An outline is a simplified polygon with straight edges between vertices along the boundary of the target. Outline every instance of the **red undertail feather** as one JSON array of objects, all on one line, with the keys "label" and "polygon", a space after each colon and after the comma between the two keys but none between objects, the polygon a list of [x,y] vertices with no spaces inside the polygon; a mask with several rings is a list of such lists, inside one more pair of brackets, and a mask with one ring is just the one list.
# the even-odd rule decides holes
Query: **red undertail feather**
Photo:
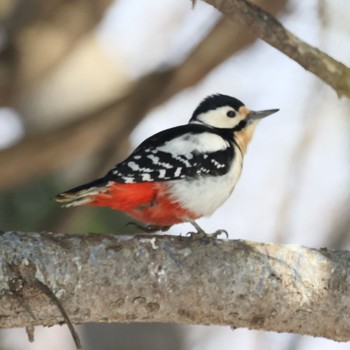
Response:
[{"label": "red undertail feather", "polygon": [[167,192],[166,182],[158,183],[150,182],[127,184],[122,184],[111,182],[99,191],[99,187],[84,190],[84,198],[82,199],[78,192],[76,197],[72,199],[71,205],[103,206],[122,211],[137,220],[150,224],[164,226],[168,226],[198,218],[199,217],[191,213],[186,209],[181,208],[179,203],[172,200]]}]

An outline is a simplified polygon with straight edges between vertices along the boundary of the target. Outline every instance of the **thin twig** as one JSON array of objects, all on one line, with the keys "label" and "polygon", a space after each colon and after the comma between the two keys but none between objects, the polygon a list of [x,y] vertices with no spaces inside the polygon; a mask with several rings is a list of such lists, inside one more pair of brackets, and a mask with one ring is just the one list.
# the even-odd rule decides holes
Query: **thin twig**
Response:
[{"label": "thin twig", "polygon": [[34,325],[30,325],[25,327],[27,335],[29,342],[33,343],[35,339],[34,338],[34,332],[35,330]]},{"label": "thin twig", "polygon": [[203,0],[215,7],[232,20],[245,25],[259,37],[294,60],[307,70],[313,73],[336,91],[339,96],[345,96],[350,97],[350,70],[349,68],[318,49],[309,45],[297,37],[289,31],[272,15],[258,6],[246,0]]},{"label": "thin twig", "polygon": [[50,288],[42,282],[36,278],[35,283],[35,284],[44,294],[48,296],[51,301],[56,305],[65,321],[67,325],[72,336],[74,342],[77,349],[81,350],[82,348],[81,342],[79,336],[63,306],[59,300]]}]

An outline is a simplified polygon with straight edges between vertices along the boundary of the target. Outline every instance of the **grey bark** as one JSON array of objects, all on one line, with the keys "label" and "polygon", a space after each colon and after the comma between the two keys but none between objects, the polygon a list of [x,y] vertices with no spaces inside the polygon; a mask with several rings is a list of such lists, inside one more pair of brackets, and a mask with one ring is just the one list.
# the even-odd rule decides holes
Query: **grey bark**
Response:
[{"label": "grey bark", "polygon": [[323,249],[317,250],[294,245],[268,244],[237,240],[192,239],[187,237],[157,236],[142,236],[130,237],[105,234],[68,234],[5,232],[0,235],[0,327],[21,327],[31,325],[50,325],[62,323],[63,319],[57,308],[39,286],[43,283],[53,291],[74,323],[97,322],[167,322],[190,324],[226,325],[281,332],[289,332],[319,336],[345,341],[350,339],[350,319],[349,315],[350,295],[350,252]]}]

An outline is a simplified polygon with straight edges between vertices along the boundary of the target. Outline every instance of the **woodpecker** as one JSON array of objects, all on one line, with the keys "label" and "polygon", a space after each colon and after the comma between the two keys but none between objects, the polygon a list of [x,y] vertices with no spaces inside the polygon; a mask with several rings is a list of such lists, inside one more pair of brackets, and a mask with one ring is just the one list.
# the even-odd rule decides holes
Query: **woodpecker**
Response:
[{"label": "woodpecker", "polygon": [[[74,188],[57,195],[55,199],[66,207],[85,205],[92,206],[104,206],[121,211],[133,218],[146,224],[144,231],[165,230],[177,223],[190,222],[200,235],[207,235],[194,220],[210,215],[228,199],[240,177],[244,156],[256,126],[261,119],[278,111],[274,109],[259,111],[251,111],[240,101],[233,97],[221,94],[216,94],[207,97],[198,105],[188,123],[159,132],[144,141],[123,161],[112,168],[104,177]],[[215,235],[224,231],[218,230]]]}]

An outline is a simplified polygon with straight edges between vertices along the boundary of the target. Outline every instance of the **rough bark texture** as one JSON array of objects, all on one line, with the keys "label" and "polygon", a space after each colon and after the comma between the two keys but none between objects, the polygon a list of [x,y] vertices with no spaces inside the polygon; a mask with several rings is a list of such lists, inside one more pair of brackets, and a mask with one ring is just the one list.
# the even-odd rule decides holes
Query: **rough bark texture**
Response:
[{"label": "rough bark texture", "polygon": [[169,322],[193,324],[211,324],[314,335],[339,340],[350,340],[350,319],[349,315],[350,295],[350,253],[345,251],[316,250],[294,245],[261,244],[256,242],[205,239],[197,240],[182,237],[156,236],[121,237],[105,234],[66,234],[6,232],[0,234],[0,327],[14,327],[32,325],[50,325],[62,323],[62,317],[56,307],[42,291],[41,283],[49,287],[60,301],[74,323],[95,322]]},{"label": "rough bark texture", "polygon": [[307,70],[311,72],[333,88],[339,96],[344,95],[350,98],[350,69],[318,49],[309,45],[284,28],[282,24],[273,16],[256,5],[246,0],[203,0],[215,7],[228,17],[234,21],[245,25],[259,37],[294,60]]}]

